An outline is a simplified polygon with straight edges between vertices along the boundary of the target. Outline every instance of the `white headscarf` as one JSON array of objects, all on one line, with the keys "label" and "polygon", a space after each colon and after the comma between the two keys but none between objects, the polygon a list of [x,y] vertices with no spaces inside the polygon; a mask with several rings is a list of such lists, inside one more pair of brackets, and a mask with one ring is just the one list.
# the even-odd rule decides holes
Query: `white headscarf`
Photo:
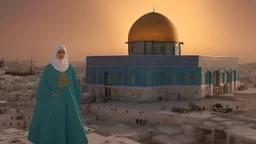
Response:
[{"label": "white headscarf", "polygon": [[[63,45],[61,45],[57,46],[54,50],[54,51],[51,61],[52,66],[58,71],[63,72],[67,70],[69,66],[68,59],[68,55],[66,49]],[[63,60],[59,60],[56,56],[57,52],[61,49],[63,49],[65,52],[65,56]]]}]

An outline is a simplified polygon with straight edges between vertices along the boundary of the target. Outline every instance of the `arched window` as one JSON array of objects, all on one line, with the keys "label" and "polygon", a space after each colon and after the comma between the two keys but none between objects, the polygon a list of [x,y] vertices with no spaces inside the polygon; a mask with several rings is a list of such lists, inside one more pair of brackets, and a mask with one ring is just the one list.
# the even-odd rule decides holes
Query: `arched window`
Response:
[{"label": "arched window", "polygon": [[221,77],[222,79],[221,83],[224,83],[225,81],[225,73],[220,74],[223,76]]},{"label": "arched window", "polygon": [[225,82],[229,82],[230,80],[230,75],[228,71],[226,71],[225,74]]},{"label": "arched window", "polygon": [[205,84],[211,84],[211,78],[212,80],[211,76],[211,72],[209,70],[205,75]]}]

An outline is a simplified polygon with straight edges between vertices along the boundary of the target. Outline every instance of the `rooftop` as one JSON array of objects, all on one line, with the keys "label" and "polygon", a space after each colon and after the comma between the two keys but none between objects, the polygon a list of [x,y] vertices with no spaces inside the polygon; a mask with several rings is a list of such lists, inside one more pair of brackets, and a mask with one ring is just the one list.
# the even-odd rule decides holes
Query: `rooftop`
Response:
[{"label": "rooftop", "polygon": [[114,135],[106,137],[100,135],[95,133],[91,133],[87,135],[89,140],[89,143],[92,144],[141,144],[139,143],[134,141],[127,138],[121,137],[117,135]]},{"label": "rooftop", "polygon": [[128,102],[123,102],[109,101],[106,103],[93,103],[93,105],[99,106],[103,106],[116,108],[127,109],[139,110],[148,111],[162,111],[162,108],[165,107],[164,109],[166,110],[170,110],[174,107],[187,107],[190,102],[192,102],[200,106],[204,106],[207,108],[211,107],[212,105],[216,103],[220,103],[225,105],[232,104],[239,104],[239,101],[237,101],[230,99],[224,99],[210,98],[212,99],[193,100],[184,100],[180,101],[174,100],[169,100],[159,101],[150,103],[146,103]]},{"label": "rooftop", "polygon": [[235,126],[230,129],[226,131],[228,132],[227,133],[232,136],[234,136],[239,139],[244,139],[242,140],[249,142],[253,142],[253,144],[256,140],[256,129],[251,128],[247,127]]},{"label": "rooftop", "polygon": [[256,94],[256,88],[249,88],[245,90],[238,91],[235,93],[241,93],[252,94]]}]

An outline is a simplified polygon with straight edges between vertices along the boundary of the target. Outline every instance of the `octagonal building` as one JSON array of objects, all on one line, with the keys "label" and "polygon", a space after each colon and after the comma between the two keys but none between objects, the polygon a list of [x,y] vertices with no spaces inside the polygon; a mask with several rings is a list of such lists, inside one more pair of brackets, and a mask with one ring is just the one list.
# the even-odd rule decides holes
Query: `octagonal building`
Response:
[{"label": "octagonal building", "polygon": [[156,12],[150,12],[139,18],[132,26],[128,35],[128,55],[118,56],[86,56],[86,82],[88,86],[89,92],[97,101],[109,100],[147,102],[159,100],[172,99],[180,100],[185,99],[202,99],[207,96],[211,96],[235,92],[239,84],[239,80],[238,57],[232,57],[203,56],[195,55],[181,55],[181,45],[184,43],[179,41],[177,30],[172,22],[168,18],[161,14]]}]

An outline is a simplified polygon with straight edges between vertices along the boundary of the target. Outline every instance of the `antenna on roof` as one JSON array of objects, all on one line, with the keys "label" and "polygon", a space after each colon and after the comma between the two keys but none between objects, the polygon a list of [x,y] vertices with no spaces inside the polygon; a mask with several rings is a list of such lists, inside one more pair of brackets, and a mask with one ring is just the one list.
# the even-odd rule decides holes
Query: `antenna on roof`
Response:
[{"label": "antenna on roof", "polygon": [[155,8],[157,7],[153,6],[152,9],[153,7],[153,12],[155,12]]}]

